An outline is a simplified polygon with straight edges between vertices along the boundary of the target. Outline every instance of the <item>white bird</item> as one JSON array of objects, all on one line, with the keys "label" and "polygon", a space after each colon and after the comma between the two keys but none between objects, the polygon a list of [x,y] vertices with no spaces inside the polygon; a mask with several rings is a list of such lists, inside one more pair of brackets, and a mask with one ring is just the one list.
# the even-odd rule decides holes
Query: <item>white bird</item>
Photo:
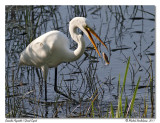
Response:
[{"label": "white bird", "polygon": [[[19,66],[24,65],[30,66],[34,66],[41,69],[43,73],[43,77],[46,83],[47,79],[48,71],[48,69],[53,67],[57,67],[60,64],[64,62],[70,62],[74,61],[78,59],[83,55],[85,48],[85,42],[83,36],[77,32],[77,28],[78,28],[83,31],[85,35],[89,38],[98,54],[100,57],[100,54],[93,39],[91,35],[91,32],[107,49],[107,47],[101,40],[98,36],[89,25],[89,20],[83,17],[76,17],[72,19],[69,24],[69,31],[71,36],[74,41],[78,43],[78,46],[76,50],[72,51],[69,47],[69,40],[66,35],[59,31],[55,30],[48,32],[42,35],[31,42],[21,54],[20,57]],[[56,92],[60,92],[58,91],[57,90],[57,84],[55,81],[55,88]],[[47,94],[46,93],[45,98],[47,98]],[[63,95],[67,97],[69,96],[67,96],[61,93]],[[45,88],[45,93],[46,91],[46,86]]]}]

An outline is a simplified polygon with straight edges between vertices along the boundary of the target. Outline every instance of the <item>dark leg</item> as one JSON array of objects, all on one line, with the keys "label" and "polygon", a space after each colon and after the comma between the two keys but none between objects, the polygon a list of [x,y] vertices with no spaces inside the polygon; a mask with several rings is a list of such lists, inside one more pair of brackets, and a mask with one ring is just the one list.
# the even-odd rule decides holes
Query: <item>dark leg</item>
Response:
[{"label": "dark leg", "polygon": [[47,101],[47,80],[48,70],[48,66],[47,65],[43,65],[42,67],[41,65],[41,69],[43,73],[43,77],[45,82],[45,101]]},{"label": "dark leg", "polygon": [[47,101],[47,80],[45,80],[45,101]]},{"label": "dark leg", "polygon": [[57,93],[58,88],[57,90],[57,66],[55,69],[55,82],[54,89]]},{"label": "dark leg", "polygon": [[65,94],[57,89],[57,66],[55,69],[55,84],[54,88],[55,92],[56,92],[71,100],[77,103],[79,102],[75,100]]}]

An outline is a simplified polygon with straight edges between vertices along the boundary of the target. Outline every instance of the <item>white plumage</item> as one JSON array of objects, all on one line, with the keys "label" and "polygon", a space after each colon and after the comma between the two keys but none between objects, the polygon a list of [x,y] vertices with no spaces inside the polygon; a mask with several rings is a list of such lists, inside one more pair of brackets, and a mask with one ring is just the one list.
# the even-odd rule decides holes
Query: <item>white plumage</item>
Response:
[{"label": "white plumage", "polygon": [[78,43],[78,48],[74,51],[70,50],[69,45],[69,40],[66,35],[59,31],[56,31],[56,30],[48,32],[42,35],[30,43],[26,48],[21,54],[19,63],[20,67],[22,65],[34,66],[41,69],[43,73],[43,76],[45,80],[47,79],[48,69],[49,68],[55,67],[64,62],[71,62],[76,60],[80,58],[84,52],[85,48],[85,42],[82,35],[77,33],[77,28],[81,29],[87,36],[91,41],[96,50],[99,55],[100,56],[99,52],[91,35],[90,32],[107,48],[106,46],[92,29],[90,28],[89,23],[87,19],[83,17],[74,17],[70,22],[69,27],[69,31],[71,35],[72,39]]}]

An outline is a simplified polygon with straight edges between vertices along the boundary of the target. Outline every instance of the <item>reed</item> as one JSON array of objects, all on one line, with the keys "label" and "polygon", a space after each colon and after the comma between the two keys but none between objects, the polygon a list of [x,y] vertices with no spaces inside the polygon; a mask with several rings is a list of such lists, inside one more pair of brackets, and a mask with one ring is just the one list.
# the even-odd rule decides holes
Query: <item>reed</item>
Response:
[{"label": "reed", "polygon": [[[127,97],[125,101],[124,105],[125,104],[123,108],[122,103],[122,97],[125,86],[126,79],[129,67],[130,61],[130,57],[129,57],[126,67],[126,69],[124,77],[123,85],[121,91],[121,93],[119,90],[118,105],[116,112],[116,118],[124,117],[128,117],[127,116],[130,111],[129,117],[131,117],[132,111],[133,109],[136,96],[140,81],[141,77],[139,77],[137,84],[134,91],[133,96],[129,105],[128,110],[127,107],[128,100]],[[119,87],[118,87],[120,91],[120,76],[119,74],[119,79],[118,83]]]},{"label": "reed", "polygon": [[[138,88],[141,78],[142,77],[139,77],[135,90],[131,101],[131,105],[129,107],[131,108],[128,108],[128,111],[130,111],[130,113],[129,117],[131,117],[132,112],[135,100]],[[128,112],[126,115],[127,117]]]},{"label": "reed", "polygon": [[[116,115],[117,119],[118,118],[123,116],[122,105],[122,98],[123,92],[125,89],[125,87],[126,79],[129,67],[130,61],[130,57],[129,57],[126,67],[124,78],[122,87],[121,92],[119,91],[118,103],[118,107]],[[118,87],[120,91],[120,75],[119,73],[119,78],[118,83],[119,87]]]}]

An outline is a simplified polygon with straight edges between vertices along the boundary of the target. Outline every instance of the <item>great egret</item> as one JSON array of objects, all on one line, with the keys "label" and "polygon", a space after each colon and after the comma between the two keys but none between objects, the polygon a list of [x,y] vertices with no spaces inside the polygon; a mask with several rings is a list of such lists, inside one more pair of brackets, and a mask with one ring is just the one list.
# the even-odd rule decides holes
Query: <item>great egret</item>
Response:
[{"label": "great egret", "polygon": [[[64,62],[71,62],[76,60],[80,58],[84,52],[85,48],[85,42],[83,36],[77,32],[77,28],[81,29],[88,38],[89,38],[98,54],[100,57],[100,54],[93,39],[91,35],[91,32],[107,49],[107,47],[101,40],[98,36],[89,25],[89,21],[86,18],[82,17],[76,17],[72,19],[69,24],[69,31],[71,36],[74,41],[78,43],[78,48],[75,50],[74,51],[70,50],[69,45],[69,40],[66,35],[59,31],[55,30],[48,32],[44,34],[37,38],[28,45],[25,50],[21,53],[20,57],[19,66],[23,65],[34,66],[41,69],[43,73],[43,77],[45,81],[45,100],[47,100],[47,95],[46,93],[47,87],[46,80],[47,82],[48,69],[53,67],[57,67],[60,64]],[[69,97],[59,91],[58,92],[56,79],[55,77],[55,88],[54,86],[55,91],[69,98]],[[55,75],[57,75],[57,71],[55,71]]]}]

